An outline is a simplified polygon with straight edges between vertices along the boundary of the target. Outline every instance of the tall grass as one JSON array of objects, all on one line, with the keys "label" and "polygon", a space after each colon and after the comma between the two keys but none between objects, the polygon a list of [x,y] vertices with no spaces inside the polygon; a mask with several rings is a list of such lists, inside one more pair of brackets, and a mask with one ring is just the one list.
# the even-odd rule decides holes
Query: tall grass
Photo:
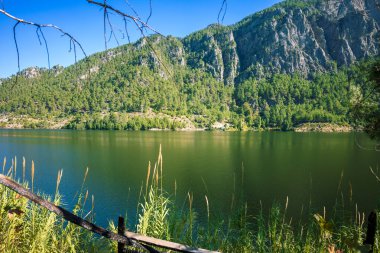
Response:
[{"label": "tall grass", "polygon": [[[217,250],[224,252],[337,252],[341,251],[348,252],[369,251],[369,246],[362,246],[365,233],[365,214],[358,211],[357,205],[354,210],[344,210],[343,200],[339,200],[331,213],[327,213],[325,207],[321,213],[309,211],[307,221],[300,220],[296,222],[287,216],[288,198],[281,204],[275,202],[269,210],[260,209],[256,212],[249,210],[242,193],[234,192],[231,205],[232,214],[225,218],[218,217],[215,211],[210,208],[209,198],[205,196],[206,219],[198,220],[198,215],[193,206],[194,199],[191,193],[187,193],[187,204],[181,208],[176,205],[177,201],[168,194],[162,187],[162,158],[161,151],[152,171],[149,164],[145,186],[145,195],[139,205],[139,219],[136,227],[138,232],[163,239],[176,241],[199,247]],[[378,232],[373,252],[380,252],[379,244],[380,236]],[[244,177],[242,177],[240,184],[243,184]],[[341,191],[340,185],[337,192]]]},{"label": "tall grass", "polygon": [[[260,203],[260,208],[255,211],[250,210],[241,192],[232,192],[231,213],[228,217],[219,217],[217,211],[213,209],[208,197],[204,196],[205,217],[200,217],[195,208],[193,194],[189,192],[184,205],[179,206],[175,198],[177,194],[171,195],[163,188],[163,158],[160,150],[157,160],[152,167],[149,162],[145,183],[141,188],[139,202],[137,209],[137,224],[130,229],[142,234],[162,239],[174,241],[194,246],[227,252],[367,252],[371,249],[362,246],[365,230],[366,215],[360,212],[357,206],[349,212],[341,212],[343,203],[337,200],[336,208],[329,214],[324,208],[321,212],[309,211],[307,220],[294,221],[287,215],[288,198],[281,203],[274,203],[269,210],[264,209]],[[43,208],[32,203],[7,188],[0,186],[0,252],[109,252],[116,251],[116,243],[96,237],[75,225],[67,223],[61,218]],[[77,203],[72,212],[93,221],[93,196],[92,199],[92,209],[85,211],[84,207],[89,199],[84,187],[84,183],[88,173],[88,168],[85,173],[83,183],[77,197]],[[63,174],[62,170],[58,172],[56,190],[54,196],[42,195],[58,205],[62,205],[62,196],[59,191],[59,187]],[[4,158],[3,167],[3,173],[17,179],[17,160],[14,158],[9,169]],[[377,231],[373,252],[380,252],[380,235]],[[30,170],[33,190],[34,178],[34,162]],[[23,159],[22,179],[26,177],[25,159]],[[111,222],[109,228],[116,232],[116,226]],[[22,181],[24,187],[29,187],[27,181]],[[301,213],[305,212],[302,207]]]},{"label": "tall grass", "polygon": [[[99,252],[98,249],[104,248],[101,241],[97,240],[89,233],[75,225],[68,223],[62,218],[35,204],[22,197],[13,191],[3,186],[0,186],[0,252],[29,252],[34,253],[49,252]],[[57,175],[56,191],[53,197],[44,194],[38,193],[37,194],[57,205],[62,205],[62,197],[59,191],[59,187],[62,176],[62,169]],[[87,194],[80,192],[78,195],[76,204],[73,213],[80,214],[84,211],[83,207],[87,199]],[[10,177],[16,178],[17,174],[17,163],[13,162],[7,173]],[[32,161],[31,172],[31,177],[33,183],[34,181],[34,164]],[[23,179],[25,176],[25,162],[23,162]],[[24,181],[22,183],[24,187],[29,188],[28,183]],[[4,172],[6,165],[6,159],[4,159]],[[87,218],[91,219],[91,216]]]}]

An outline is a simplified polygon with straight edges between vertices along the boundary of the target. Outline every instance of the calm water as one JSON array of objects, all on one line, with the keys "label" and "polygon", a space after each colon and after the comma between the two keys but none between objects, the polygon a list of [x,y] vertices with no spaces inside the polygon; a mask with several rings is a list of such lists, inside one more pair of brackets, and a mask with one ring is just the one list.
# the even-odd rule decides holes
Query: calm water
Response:
[{"label": "calm water", "polygon": [[[352,189],[352,197],[351,208],[356,202],[361,210],[368,211],[379,205],[380,185],[370,173],[369,167],[376,169],[379,165],[380,157],[379,152],[365,150],[358,147],[355,138],[364,146],[371,147],[371,143],[364,135],[342,134],[266,132],[262,133],[248,132],[149,132],[91,131],[9,130],[0,130],[0,157],[7,157],[9,163],[12,157],[17,156],[18,171],[21,171],[22,157],[26,157],[29,176],[31,160],[35,161],[35,188],[50,194],[54,193],[56,176],[59,169],[63,169],[63,178],[60,189],[65,196],[64,201],[69,207],[74,204],[73,199],[81,184],[85,168],[89,167],[90,171],[86,186],[91,194],[95,195],[95,209],[98,223],[104,225],[111,219],[116,219],[118,215],[128,213],[130,223],[134,222],[138,195],[142,183],[145,179],[148,161],[156,161],[160,143],[162,144],[164,167],[164,184],[167,191],[174,195],[175,180],[177,184],[177,203],[183,204],[188,191],[193,192],[195,205],[202,220],[206,210],[204,196],[207,195],[210,202],[211,209],[223,215],[229,214],[235,184],[237,192],[243,191],[250,210],[258,210],[260,199],[264,208],[268,207],[275,201],[282,203],[289,197],[289,215],[299,217],[302,205],[311,206],[320,213],[324,205],[330,211],[337,198],[341,199],[342,191],[346,208],[350,206],[350,193]],[[341,191],[337,192],[342,172],[343,176]]]}]

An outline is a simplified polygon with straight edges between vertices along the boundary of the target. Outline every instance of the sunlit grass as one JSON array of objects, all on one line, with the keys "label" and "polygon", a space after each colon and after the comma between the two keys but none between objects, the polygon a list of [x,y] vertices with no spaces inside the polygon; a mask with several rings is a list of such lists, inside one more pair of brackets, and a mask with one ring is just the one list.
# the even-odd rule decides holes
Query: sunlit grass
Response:
[{"label": "sunlit grass", "polygon": [[[281,203],[274,203],[269,210],[265,210],[261,207],[255,211],[249,210],[242,193],[234,192],[231,202],[231,214],[225,218],[221,218],[213,208],[208,197],[204,196],[205,217],[200,217],[195,207],[193,194],[188,192],[184,206],[177,206],[176,194],[172,195],[163,188],[163,160],[161,150],[153,167],[149,164],[145,184],[141,188],[140,198],[137,208],[138,216],[136,225],[129,229],[145,235],[186,244],[193,246],[226,252],[340,252],[352,252],[369,251],[368,247],[362,246],[366,230],[366,215],[358,211],[358,207],[354,206],[354,210],[342,211],[341,203],[337,199],[337,204],[332,213],[327,213],[325,209],[320,213],[309,212],[307,220],[295,221],[287,215],[288,198]],[[115,252],[117,248],[116,243],[94,236],[85,230],[75,225],[68,223],[60,217],[37,205],[0,184],[0,252]],[[87,169],[72,212],[93,222],[94,199],[89,197],[84,185],[88,173]],[[63,174],[62,169],[57,175],[55,193],[52,197],[37,193],[58,205],[63,205],[59,187]],[[17,178],[17,159],[13,158],[9,169],[5,158],[3,162],[3,173],[12,178]],[[25,166],[25,159],[22,161],[22,178],[25,179],[25,175],[30,172],[33,190],[35,166],[33,162],[29,171]],[[373,252],[380,252],[380,235],[377,231]],[[118,230],[112,221],[109,227],[113,232]],[[92,201],[90,210],[84,209],[88,201]],[[29,188],[27,181],[22,181],[23,186]]]},{"label": "sunlit grass", "polygon": [[[68,223],[62,218],[42,207],[30,201],[4,186],[0,186],[0,252],[37,252],[100,252],[96,249],[104,248],[100,241],[95,239],[92,235],[81,228],[75,225]],[[62,176],[62,171],[59,171],[56,184],[56,191],[53,197],[44,194],[38,193],[37,194],[57,205],[62,205],[62,197],[59,191],[59,186]],[[77,197],[77,202],[72,212],[76,214],[83,213],[83,207],[87,199],[87,193],[80,192]],[[12,178],[16,178],[17,169],[17,164],[14,161],[6,174]],[[30,170],[31,174],[32,182],[34,181],[34,164],[33,162]],[[25,162],[23,162],[23,177],[25,177]],[[29,188],[28,183],[24,181],[22,183],[24,187]],[[4,168],[6,164],[6,160],[4,158]],[[91,219],[91,215],[87,218]]]}]

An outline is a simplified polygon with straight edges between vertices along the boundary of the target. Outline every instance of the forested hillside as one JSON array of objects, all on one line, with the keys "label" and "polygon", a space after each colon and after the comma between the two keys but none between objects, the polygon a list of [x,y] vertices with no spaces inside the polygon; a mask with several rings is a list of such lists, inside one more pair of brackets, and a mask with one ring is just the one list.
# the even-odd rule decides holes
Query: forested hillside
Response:
[{"label": "forested hillside", "polygon": [[0,81],[0,127],[65,127],[77,129],[102,129],[199,128],[213,128],[215,122],[221,122],[222,128],[275,128],[288,130],[307,122],[334,123],[340,125],[357,124],[350,113],[350,108],[364,98],[374,101],[380,99],[372,94],[367,72],[379,53],[379,35],[380,13],[378,0],[320,0],[316,1],[286,1],[248,17],[232,26],[211,25],[184,38],[165,37],[156,35],[141,39],[135,43],[126,45],[93,55],[67,68],[56,66],[49,70],[34,67],[23,70],[20,74]]}]

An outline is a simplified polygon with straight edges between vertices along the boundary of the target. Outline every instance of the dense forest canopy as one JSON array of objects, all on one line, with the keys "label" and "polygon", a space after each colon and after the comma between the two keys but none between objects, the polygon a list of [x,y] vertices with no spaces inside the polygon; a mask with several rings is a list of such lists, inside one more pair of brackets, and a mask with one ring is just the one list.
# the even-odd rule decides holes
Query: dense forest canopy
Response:
[{"label": "dense forest canopy", "polygon": [[[379,107],[379,94],[373,91],[374,81],[368,72],[378,59],[378,43],[372,33],[378,34],[379,12],[373,5],[374,0],[363,2],[368,12],[366,16],[358,10],[364,6],[346,1],[329,1],[343,10],[336,14],[325,1],[286,1],[248,17],[232,26],[212,25],[181,39],[169,36],[154,35],[129,44],[92,55],[67,68],[56,66],[50,69],[33,67],[23,70],[20,75],[1,80],[0,93],[0,112],[4,115],[21,115],[25,118],[22,124],[27,127],[47,127],[42,123],[29,122],[26,118],[64,118],[69,120],[65,127],[80,129],[124,129],[177,128],[186,127],[183,116],[198,127],[211,128],[216,121],[239,129],[254,128],[271,128],[288,130],[305,123],[330,123],[360,127],[365,125],[365,117],[358,117],[351,109],[357,104],[362,104],[364,97],[367,110],[374,111]],[[330,36],[341,36],[334,49],[328,43]],[[357,42],[362,39],[367,39],[366,47],[358,48]],[[359,21],[366,28],[360,30],[351,20]],[[343,39],[348,33],[352,35],[348,40]],[[5,119],[0,124],[7,124]]]}]

